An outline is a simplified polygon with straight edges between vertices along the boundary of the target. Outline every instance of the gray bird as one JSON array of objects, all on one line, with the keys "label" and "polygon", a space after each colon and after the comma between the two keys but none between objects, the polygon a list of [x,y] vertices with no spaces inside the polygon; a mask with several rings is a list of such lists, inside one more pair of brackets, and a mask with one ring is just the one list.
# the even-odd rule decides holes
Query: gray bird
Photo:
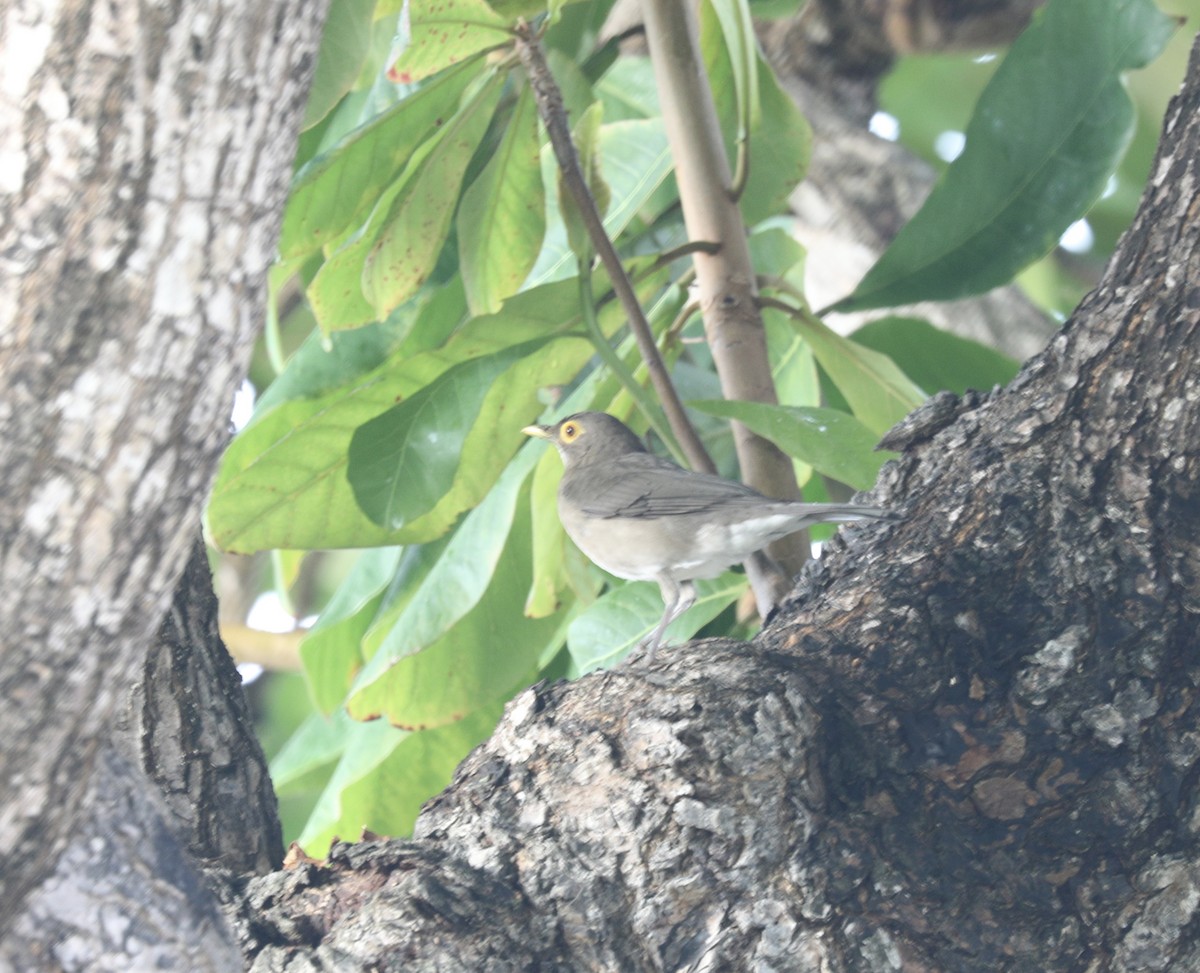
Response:
[{"label": "gray bird", "polygon": [[565,463],[558,494],[558,514],[566,532],[591,561],[617,577],[632,580],[653,580],[659,584],[666,610],[644,645],[653,652],[668,625],[695,602],[694,579],[712,578],[778,539],[817,523],[891,517],[887,510],[859,504],[819,504],[769,499],[748,486],[716,476],[691,472],[647,450],[637,436],[618,419],[601,412],[581,412],[548,426],[533,425],[523,428],[525,434],[553,442]]}]

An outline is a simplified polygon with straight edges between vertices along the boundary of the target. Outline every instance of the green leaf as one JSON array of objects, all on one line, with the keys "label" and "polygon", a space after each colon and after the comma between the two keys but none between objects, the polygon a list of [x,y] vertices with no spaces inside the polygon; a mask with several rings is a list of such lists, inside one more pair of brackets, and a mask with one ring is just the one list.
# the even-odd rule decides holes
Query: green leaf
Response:
[{"label": "green leaf", "polygon": [[763,312],[763,321],[767,336],[773,379],[779,400],[786,405],[817,405],[821,400],[819,376],[811,346],[799,336],[783,314],[767,307]]},{"label": "green leaf", "polygon": [[857,490],[867,490],[873,485],[880,468],[890,455],[874,451],[879,437],[851,415],[829,408],[774,405],[743,401],[707,400],[689,402],[688,405],[706,413],[741,422],[757,434],[770,440],[786,453],[809,464],[822,474],[846,484]]},{"label": "green leaf", "polygon": [[292,355],[283,371],[267,388],[255,403],[253,422],[285,401],[316,397],[350,382],[381,364],[400,344],[422,308],[414,305],[406,315],[393,315],[387,322],[375,323],[352,330],[335,332],[327,336],[315,330]]},{"label": "green leaf", "polygon": [[[573,129],[572,136],[584,182],[593,199],[598,213],[603,218],[611,202],[611,192],[603,176],[601,165],[600,135],[603,107],[601,102],[595,101],[587,108]],[[580,210],[566,184],[560,168],[558,175],[558,191],[559,211],[565,224],[568,244],[581,263],[589,264],[594,249]]]},{"label": "green leaf", "polygon": [[[306,292],[310,307],[323,333],[329,335],[340,330],[357,328],[390,315],[381,315],[366,298],[363,285],[364,266],[392,208],[393,203],[409,188],[409,178],[433,151],[438,141],[439,136],[428,140],[419,147],[404,175],[385,190],[365,223],[326,248],[329,254],[308,286]],[[459,285],[450,284],[438,290],[456,289]]]},{"label": "green leaf", "polygon": [[[602,126],[600,136],[600,157],[603,179],[609,188],[612,200],[604,217],[604,227],[614,241],[636,217],[650,222],[669,202],[658,197],[659,191],[671,176],[672,168],[670,153],[661,119],[648,119],[639,121],[623,121]],[[567,241],[566,231],[558,207],[557,194],[547,194],[547,230],[541,252],[529,277],[528,287],[573,275],[577,260]],[[543,177],[549,185],[557,179],[557,167],[549,147],[543,150]]]},{"label": "green leaf", "polygon": [[927,391],[948,390],[960,395],[969,388],[987,391],[997,385],[1005,385],[1015,377],[1020,367],[1018,362],[982,344],[941,330],[923,319],[889,316],[866,324],[853,333],[852,337],[855,342],[889,356],[904,372]]},{"label": "green leaf", "polygon": [[520,440],[519,431],[540,408],[538,393],[542,382],[552,386],[570,381],[595,353],[593,347],[583,338],[560,338],[518,362],[495,382],[485,398],[479,414],[468,436],[453,486],[429,513],[419,518],[399,533],[397,538],[405,542],[422,542],[441,535],[452,526],[462,512],[472,506],[488,491],[512,455],[497,444],[517,444]]},{"label": "green leaf", "polygon": [[321,121],[354,85],[369,52],[375,0],[339,0],[330,7],[322,35],[321,45],[301,129],[307,130]]},{"label": "green leaf", "polygon": [[791,219],[778,218],[754,227],[747,240],[755,270],[758,274],[768,277],[771,281],[782,282],[799,291],[803,289],[806,250],[795,238]]},{"label": "green leaf", "polygon": [[797,185],[805,178],[811,157],[813,136],[811,126],[792,97],[783,89],[770,66],[760,57],[757,62],[761,110],[759,123],[751,129],[749,145],[749,175],[738,203],[748,226],[755,224],[786,209],[786,201]]},{"label": "green leaf", "polygon": [[[757,88],[756,120],[749,130],[749,171],[739,199],[745,222],[752,225],[778,213],[789,194],[804,177],[811,153],[811,129],[792,98],[783,91],[767,63],[756,55],[751,64]],[[733,157],[743,135],[739,127],[743,109],[738,100],[735,66],[723,37],[718,18],[704,5],[701,19],[701,48],[728,155]]]},{"label": "green leaf", "polygon": [[344,700],[356,675],[363,663],[361,648],[362,637],[372,622],[385,590],[395,575],[403,549],[399,547],[382,547],[363,551],[302,641],[300,652],[312,697],[319,710],[326,714],[333,712]]},{"label": "green leaf", "polygon": [[523,344],[453,366],[409,398],[357,428],[350,441],[348,475],[357,503],[374,523],[398,530],[430,510],[452,485],[462,457],[465,440],[495,379],[521,358],[543,345],[541,341]]},{"label": "green leaf", "polygon": [[464,194],[457,218],[459,261],[469,306],[474,314],[496,312],[504,299],[517,292],[535,262],[545,233],[545,196],[540,167],[540,144],[536,105],[531,88],[523,88],[496,153]]},{"label": "green leaf", "polygon": [[449,230],[464,174],[489,125],[505,81],[505,74],[493,74],[446,125],[446,130],[415,171],[408,176],[364,262],[362,272],[362,294],[381,318],[413,295],[435,266]]},{"label": "green leaf", "polygon": [[641,120],[657,116],[660,112],[657,85],[649,58],[629,55],[618,58],[594,86],[596,96],[600,98],[604,106],[604,115],[611,123],[628,119]]},{"label": "green leaf", "polygon": [[460,525],[435,554],[431,564],[423,545],[406,565],[409,570],[405,586],[413,590],[399,599],[400,610],[384,609],[379,620],[387,624],[386,632],[376,624],[363,644],[371,659],[356,683],[360,689],[383,677],[392,666],[438,641],[477,604],[490,583],[511,530],[522,485],[536,459],[536,451],[525,445],[483,501],[465,517]]},{"label": "green leaf", "polygon": [[853,413],[879,437],[924,400],[927,395],[886,356],[840,336],[810,314],[805,312],[792,318],[793,325],[810,345],[819,363],[846,399]]},{"label": "green leaf", "polygon": [[458,764],[492,732],[503,709],[499,704],[466,716],[462,721],[435,729],[412,733],[390,727],[381,721],[367,724],[349,722],[343,733],[342,758],[297,842],[311,855],[318,857],[326,855],[334,837],[356,841],[365,830],[376,834],[408,836],[423,803],[446,788]]},{"label": "green leaf", "polygon": [[966,132],[966,146],[916,214],[850,296],[832,307],[845,311],[965,297],[1007,282],[1022,268],[1048,251],[1066,228],[1098,198],[1131,136],[1135,112],[1121,81],[1122,72],[1144,65],[1158,54],[1175,25],[1148,0],[1051,0],[1014,44],[983,93]]},{"label": "green leaf", "polygon": [[519,430],[536,408],[537,381],[530,381],[535,371],[549,384],[569,381],[587,359],[590,347],[583,339],[554,341],[511,369],[511,381],[523,381],[525,388],[509,385],[509,375],[502,376],[488,397],[467,441],[470,462],[462,463],[451,497],[418,523],[438,514],[437,525],[420,535],[392,531],[369,520],[356,503],[346,475],[350,439],[358,427],[413,394],[457,363],[495,353],[513,344],[557,334],[579,319],[575,282],[562,282],[516,296],[498,314],[474,318],[456,330],[446,345],[409,357],[401,350],[370,371],[316,397],[287,401],[262,415],[233,440],[223,457],[206,515],[211,537],[222,549],[244,553],[269,548],[308,549],[373,546],[404,541],[422,541],[447,530],[457,516],[485,493],[508,458],[494,444],[520,441]]},{"label": "green leaf", "polygon": [[344,803],[344,793],[348,787],[372,775],[409,734],[383,722],[361,723],[350,719],[340,709],[332,720],[331,735],[335,731],[340,739],[341,751],[333,773],[317,801],[298,841],[307,851],[326,851],[334,836],[356,841],[363,831],[364,808]]},{"label": "green leaf", "polygon": [[736,105],[738,140],[745,140],[752,129],[758,126],[761,116],[758,85],[757,44],[749,8],[745,0],[710,0],[704,7],[711,7],[719,26],[730,62]]},{"label": "green leaf", "polygon": [[[568,646],[573,662],[580,673],[612,667],[623,659],[654,630],[663,614],[664,606],[658,586],[647,581],[621,584],[598,599],[571,622],[568,629]],[[687,640],[737,599],[746,588],[745,576],[727,571],[718,579],[696,581],[696,603],[667,627],[659,652],[670,652],[669,643]]]},{"label": "green leaf", "polygon": [[507,21],[493,10],[484,0],[405,0],[404,7],[410,32],[410,42],[388,72],[393,81],[405,84],[413,83],[458,63],[474,54],[508,43],[512,38]]},{"label": "green leaf", "polygon": [[346,730],[352,723],[343,709],[330,717],[314,713],[304,720],[269,763],[272,782],[277,788],[282,788],[318,768],[337,760],[344,750]]},{"label": "green leaf", "polygon": [[533,618],[541,618],[553,613],[560,607],[559,592],[565,581],[564,552],[564,533],[558,520],[557,503],[557,491],[562,471],[561,461],[554,450],[545,450],[534,472],[531,495],[532,580],[525,604],[525,614]]},{"label": "green leaf", "polygon": [[486,68],[483,60],[477,60],[451,69],[393,108],[388,109],[302,168],[295,176],[284,214],[279,243],[280,254],[285,260],[311,253],[363,222],[385,188],[394,182],[419,147],[442,128],[444,120],[455,113],[465,87]]},{"label": "green leaf", "polygon": [[381,647],[357,681],[347,707],[356,718],[384,717],[394,724],[414,728],[442,725],[510,694],[518,686],[533,677],[537,660],[560,627],[558,618],[530,620],[521,613],[530,573],[528,490],[524,488],[537,453],[527,446],[481,505],[468,516]]}]

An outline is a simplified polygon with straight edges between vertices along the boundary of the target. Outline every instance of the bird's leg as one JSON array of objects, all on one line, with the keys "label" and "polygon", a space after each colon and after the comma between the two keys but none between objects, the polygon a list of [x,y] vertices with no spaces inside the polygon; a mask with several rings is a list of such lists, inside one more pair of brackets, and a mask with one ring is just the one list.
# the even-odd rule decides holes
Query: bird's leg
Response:
[{"label": "bird's leg", "polygon": [[652,658],[668,625],[694,604],[696,597],[696,592],[693,582],[689,580],[678,582],[668,576],[660,576],[658,581],[665,606],[663,615],[654,631],[642,643],[646,650],[648,660]]}]

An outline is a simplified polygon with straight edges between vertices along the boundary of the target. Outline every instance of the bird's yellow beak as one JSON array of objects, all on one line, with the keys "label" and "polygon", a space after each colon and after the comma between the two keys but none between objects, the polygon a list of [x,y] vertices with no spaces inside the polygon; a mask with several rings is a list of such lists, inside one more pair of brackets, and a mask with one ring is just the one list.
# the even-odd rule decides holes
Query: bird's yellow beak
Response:
[{"label": "bird's yellow beak", "polygon": [[546,439],[552,439],[551,431],[552,427],[536,425],[530,425],[521,429],[522,433],[532,437]]}]

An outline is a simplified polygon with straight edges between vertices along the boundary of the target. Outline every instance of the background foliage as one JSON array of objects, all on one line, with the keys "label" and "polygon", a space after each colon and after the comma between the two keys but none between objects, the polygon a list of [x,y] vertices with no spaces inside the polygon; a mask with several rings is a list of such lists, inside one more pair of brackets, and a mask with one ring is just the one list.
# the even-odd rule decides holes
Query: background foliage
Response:
[{"label": "background foliage", "polygon": [[[304,677],[275,677],[265,686],[264,736],[289,836],[320,856],[334,836],[407,832],[422,801],[444,787],[459,759],[490,732],[507,698],[536,679],[570,677],[618,662],[656,623],[662,605],[654,585],[620,583],[587,562],[562,534],[553,502],[561,464],[545,444],[525,441],[520,427],[591,407],[615,413],[643,432],[648,424],[618,371],[646,380],[622,315],[560,195],[556,168],[512,40],[519,15],[538,24],[592,188],[691,414],[724,473],[735,475],[726,419],[736,417],[792,455],[807,500],[868,489],[886,456],[873,450],[880,435],[929,393],[1007,382],[1017,363],[912,318],[887,313],[848,339],[804,303],[803,250],[790,235],[786,196],[803,177],[812,139],[807,124],[756,51],[744,2],[706,0],[700,5],[701,45],[731,159],[745,147],[752,164],[739,201],[765,296],[764,320],[781,407],[722,401],[697,315],[687,312],[688,258],[669,254],[686,241],[650,64],[597,40],[608,2],[538,4],[445,0],[338,0],[331,10],[271,282],[274,305],[254,374],[255,412],[228,449],[206,514],[210,541],[228,553],[273,552],[267,586],[298,616],[311,616],[299,649]],[[1018,276],[1051,311],[1067,310],[1133,210],[1167,93],[1183,71],[1180,56],[1134,84],[1141,113],[1125,91],[1124,73],[1154,60],[1175,27],[1149,0],[1054,0],[1007,53],[902,61],[883,90],[883,106],[914,149],[934,159],[943,133],[965,130],[966,144],[922,210],[839,310],[976,294]],[[667,630],[668,640],[749,629],[735,609],[747,585],[733,572],[699,585],[697,604]],[[1092,204],[1094,247],[1080,256],[1046,255]]]}]

